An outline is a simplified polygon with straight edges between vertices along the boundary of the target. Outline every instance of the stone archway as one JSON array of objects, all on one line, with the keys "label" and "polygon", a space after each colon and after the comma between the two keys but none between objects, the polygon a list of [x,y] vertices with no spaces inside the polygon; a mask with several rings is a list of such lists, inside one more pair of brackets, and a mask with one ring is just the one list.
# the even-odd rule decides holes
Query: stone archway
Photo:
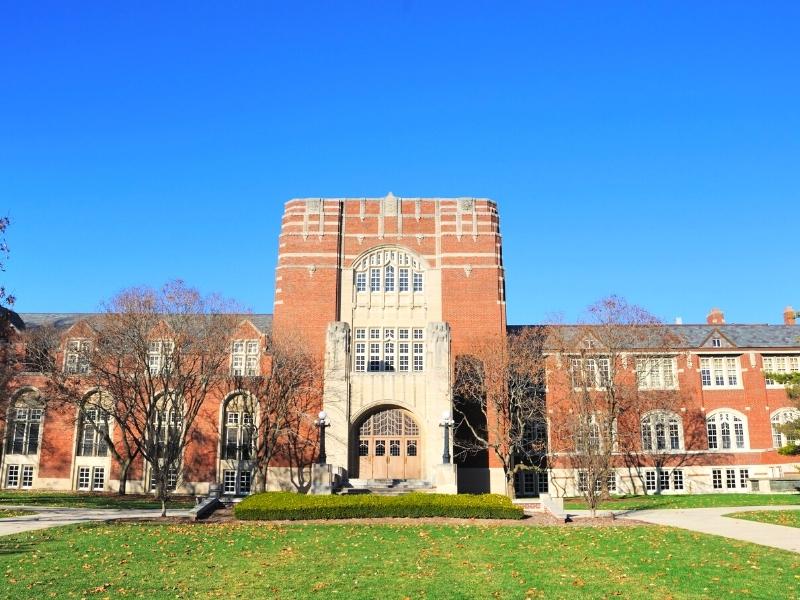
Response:
[{"label": "stone archway", "polygon": [[362,420],[356,429],[357,433],[356,453],[358,458],[358,478],[372,480],[393,479],[391,480],[421,479],[422,472],[421,461],[421,437],[419,425],[410,412],[399,408],[384,408],[372,413]]}]

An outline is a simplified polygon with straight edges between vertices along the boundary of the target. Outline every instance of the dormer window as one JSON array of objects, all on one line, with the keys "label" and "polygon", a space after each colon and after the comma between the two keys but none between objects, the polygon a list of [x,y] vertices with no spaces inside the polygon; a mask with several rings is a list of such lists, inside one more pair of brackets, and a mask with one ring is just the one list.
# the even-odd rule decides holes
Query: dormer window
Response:
[{"label": "dormer window", "polygon": [[235,340],[232,345],[231,372],[233,376],[254,376],[259,375],[260,371],[259,364],[259,344],[257,340]]},{"label": "dormer window", "polygon": [[721,338],[716,337],[711,339],[711,346],[717,348],[723,347],[722,346]]}]

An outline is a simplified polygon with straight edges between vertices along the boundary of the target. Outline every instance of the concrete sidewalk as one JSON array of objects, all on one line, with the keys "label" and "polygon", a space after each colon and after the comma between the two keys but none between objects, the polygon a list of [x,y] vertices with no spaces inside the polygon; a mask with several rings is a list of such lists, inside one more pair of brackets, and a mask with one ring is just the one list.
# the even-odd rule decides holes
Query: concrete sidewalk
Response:
[{"label": "concrete sidewalk", "polygon": [[800,510],[800,505],[789,506],[765,506],[714,508],[645,510],[614,513],[617,518],[634,520],[710,534],[800,553],[800,529],[796,528],[755,522],[725,516],[733,513],[757,511]]},{"label": "concrete sidewalk", "polygon": [[[0,536],[10,535],[60,526],[91,522],[103,522],[118,519],[135,518],[152,518],[160,516],[160,509],[96,509],[74,508],[40,507],[42,506],[3,505],[6,509],[23,510],[37,513],[30,515],[0,519]],[[189,515],[189,510],[168,510],[167,515],[173,517],[185,517]]]}]

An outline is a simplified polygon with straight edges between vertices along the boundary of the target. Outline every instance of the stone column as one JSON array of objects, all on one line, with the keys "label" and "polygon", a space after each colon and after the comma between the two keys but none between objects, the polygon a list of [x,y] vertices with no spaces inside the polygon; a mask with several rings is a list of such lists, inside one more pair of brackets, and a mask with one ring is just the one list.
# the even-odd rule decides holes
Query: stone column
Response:
[{"label": "stone column", "polygon": [[324,374],[323,409],[327,413],[330,424],[326,431],[326,446],[327,462],[334,470],[338,468],[347,471],[348,467],[349,427],[350,414],[349,381],[350,357],[349,349],[350,335],[350,326],[344,322],[330,322],[327,329]]},{"label": "stone column", "polygon": [[[444,322],[430,322],[427,327],[426,336],[428,347],[425,367],[426,371],[426,406],[425,415],[426,427],[425,452],[428,477],[436,487],[436,491],[442,493],[457,493],[457,469],[455,464],[443,465],[443,431],[440,425],[442,415],[446,410],[451,416],[453,410],[451,380],[451,333],[449,325]],[[451,436],[451,455],[453,454]]]}]

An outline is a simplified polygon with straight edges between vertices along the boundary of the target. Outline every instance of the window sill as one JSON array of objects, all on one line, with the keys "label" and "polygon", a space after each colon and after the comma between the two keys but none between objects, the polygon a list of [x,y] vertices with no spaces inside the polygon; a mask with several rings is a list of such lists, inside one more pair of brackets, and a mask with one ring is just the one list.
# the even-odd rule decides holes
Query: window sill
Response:
[{"label": "window sill", "polygon": [[717,386],[711,385],[713,386],[702,386],[703,391],[719,391],[740,390],[744,390],[744,386],[740,385],[732,386]]}]

